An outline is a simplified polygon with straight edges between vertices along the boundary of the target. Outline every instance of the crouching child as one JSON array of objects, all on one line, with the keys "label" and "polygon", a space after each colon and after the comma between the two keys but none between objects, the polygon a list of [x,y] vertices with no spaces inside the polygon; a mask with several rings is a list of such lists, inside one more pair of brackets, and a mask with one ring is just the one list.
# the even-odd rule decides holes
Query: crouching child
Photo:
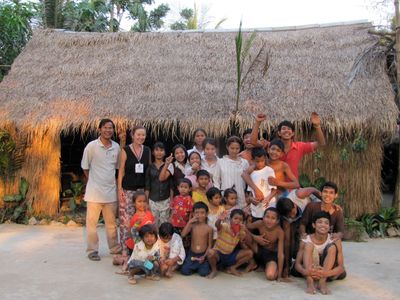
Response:
[{"label": "crouching child", "polygon": [[160,252],[159,245],[157,237],[157,232],[153,225],[145,225],[139,230],[139,234],[141,241],[135,245],[134,249],[130,258],[128,262],[128,282],[131,284],[136,284],[137,282],[134,275],[144,274],[147,279],[154,280],[158,281],[160,279],[159,274],[160,269],[159,266]]},{"label": "crouching child", "polygon": [[174,233],[174,228],[171,223],[165,222],[160,225],[159,231],[160,257],[161,255],[160,261],[161,275],[170,278],[173,276],[173,272],[176,270],[179,265],[182,265],[185,259],[185,251],[181,237],[178,234]]},{"label": "crouching child", "polygon": [[[240,209],[233,209],[230,215],[230,223],[221,223],[226,219],[227,213],[226,211],[221,214],[220,215],[215,224],[217,229],[218,235],[214,248],[209,251],[207,256],[211,267],[211,272],[208,277],[212,279],[217,275],[217,264],[220,263],[222,267],[227,267],[228,273],[238,276],[241,276],[241,272],[236,269],[246,263],[250,263],[254,253],[245,245],[244,240],[246,233],[244,225],[244,212]],[[237,249],[239,242],[241,247],[246,249]]]},{"label": "crouching child", "polygon": [[330,223],[330,213],[322,211],[315,214],[313,220],[313,226],[315,230],[315,233],[308,235],[301,242],[299,251],[297,255],[295,267],[297,271],[305,277],[307,281],[307,287],[306,292],[310,294],[315,294],[317,289],[323,294],[328,294],[331,292],[327,287],[327,281],[343,279],[347,276],[344,267],[344,261],[341,240],[339,239],[333,239],[331,234],[329,233]]},{"label": "crouching child", "polygon": [[213,231],[212,227],[207,224],[208,206],[202,202],[196,202],[193,207],[193,216],[186,225],[181,234],[182,238],[183,238],[191,233],[191,242],[190,249],[187,254],[183,265],[180,272],[184,275],[190,275],[194,272],[198,272],[199,275],[203,277],[207,276],[210,272],[210,267],[207,258],[207,254],[212,245]]}]

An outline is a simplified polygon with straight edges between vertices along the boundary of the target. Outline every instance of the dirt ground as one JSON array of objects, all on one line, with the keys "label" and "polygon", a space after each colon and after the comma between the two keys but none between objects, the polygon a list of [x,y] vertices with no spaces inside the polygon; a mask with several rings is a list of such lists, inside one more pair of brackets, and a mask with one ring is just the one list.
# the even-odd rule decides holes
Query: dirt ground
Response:
[{"label": "dirt ground", "polygon": [[305,282],[299,278],[290,283],[267,282],[261,273],[254,272],[239,278],[221,272],[213,281],[195,275],[188,277],[177,275],[171,279],[163,279],[159,282],[155,282],[139,279],[136,286],[129,285],[125,276],[114,274],[119,268],[111,265],[112,258],[107,252],[103,227],[99,228],[101,239],[100,262],[89,261],[85,254],[85,229],[81,227],[9,225],[0,225],[0,299],[83,299],[87,300],[96,299],[175,299],[283,299],[400,299],[400,239],[379,239],[371,240],[366,243],[344,242],[345,263],[348,276],[345,280],[329,284],[334,294],[328,296],[316,295],[308,295],[304,293]]}]

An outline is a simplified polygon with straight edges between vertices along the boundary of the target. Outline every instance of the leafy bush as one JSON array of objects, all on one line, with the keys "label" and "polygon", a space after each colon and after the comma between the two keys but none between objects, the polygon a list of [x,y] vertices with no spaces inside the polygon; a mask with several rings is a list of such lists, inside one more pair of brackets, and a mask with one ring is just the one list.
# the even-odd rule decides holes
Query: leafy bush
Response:
[{"label": "leafy bush", "polygon": [[27,223],[28,218],[33,212],[32,203],[33,205],[33,200],[26,198],[27,193],[29,188],[29,184],[27,180],[23,177],[21,177],[20,182],[19,190],[19,194],[10,194],[3,197],[4,204],[4,208],[0,211],[0,223],[2,223],[6,220],[10,220],[17,223]]},{"label": "leafy bush", "polygon": [[360,219],[366,231],[370,237],[376,237],[380,236],[382,237],[387,236],[387,230],[391,227],[400,228],[400,219],[397,215],[396,209],[392,207],[387,208],[381,208],[378,214],[367,214],[363,215]]}]

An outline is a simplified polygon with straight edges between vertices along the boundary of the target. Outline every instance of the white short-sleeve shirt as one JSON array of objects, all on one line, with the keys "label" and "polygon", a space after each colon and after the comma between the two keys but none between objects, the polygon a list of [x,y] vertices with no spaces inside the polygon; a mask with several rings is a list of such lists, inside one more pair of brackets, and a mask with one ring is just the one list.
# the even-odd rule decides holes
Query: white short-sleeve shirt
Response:
[{"label": "white short-sleeve shirt", "polygon": [[120,147],[116,142],[112,141],[111,147],[107,148],[104,146],[99,138],[91,142],[85,147],[81,163],[82,169],[89,170],[89,175],[84,198],[86,202],[107,203],[117,202],[117,194],[115,173],[118,166]]}]

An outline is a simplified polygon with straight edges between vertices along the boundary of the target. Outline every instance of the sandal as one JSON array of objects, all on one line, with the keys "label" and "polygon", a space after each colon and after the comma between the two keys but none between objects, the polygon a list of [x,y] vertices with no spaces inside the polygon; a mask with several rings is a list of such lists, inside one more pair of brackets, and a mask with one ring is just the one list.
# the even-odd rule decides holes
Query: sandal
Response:
[{"label": "sandal", "polygon": [[95,252],[92,252],[88,254],[88,258],[93,261],[99,261],[101,260],[100,256],[99,256],[97,251],[93,251]]}]

